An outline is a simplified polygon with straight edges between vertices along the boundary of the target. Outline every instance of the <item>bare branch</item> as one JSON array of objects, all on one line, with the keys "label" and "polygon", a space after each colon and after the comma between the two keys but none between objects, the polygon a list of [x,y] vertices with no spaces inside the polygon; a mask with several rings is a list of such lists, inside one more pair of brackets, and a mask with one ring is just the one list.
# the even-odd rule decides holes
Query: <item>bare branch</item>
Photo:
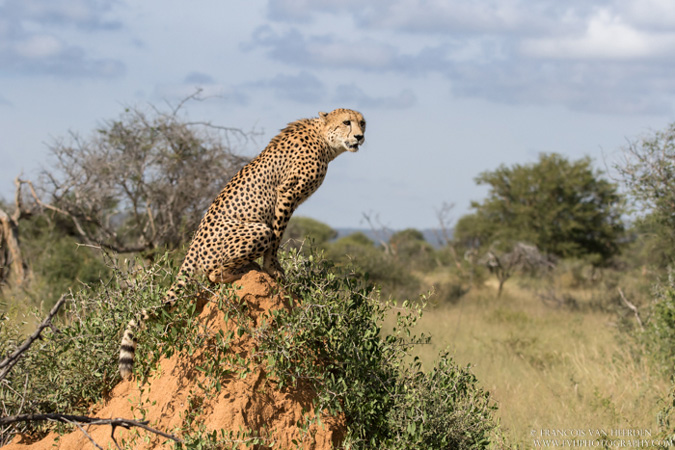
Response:
[{"label": "bare branch", "polygon": [[121,418],[107,419],[84,416],[52,413],[46,414],[26,414],[4,417],[0,417],[0,426],[20,422],[51,421],[66,423],[98,425],[109,425],[113,427],[113,434],[115,428],[119,426],[128,429],[133,427],[137,427],[182,444],[183,440],[171,434],[158,430],[147,425],[149,421],[139,421]]},{"label": "bare branch", "polygon": [[232,133],[246,141],[262,135],[263,133],[259,131],[254,128],[248,131],[245,131],[239,128],[216,125],[210,122],[206,121],[189,121],[184,124],[190,126],[201,126],[212,129],[226,132],[227,133]]},{"label": "bare branch", "polygon": [[194,93],[186,97],[179,102],[174,108],[172,112],[172,116],[176,116],[178,113],[188,101],[192,100],[201,101],[203,100],[200,96],[203,90],[203,88],[197,88]]},{"label": "bare branch", "polygon": [[644,331],[644,327],[642,321],[640,317],[638,308],[632,303],[628,301],[621,289],[622,288],[617,288],[618,291],[622,300],[627,307],[634,313],[636,320],[640,328],[640,329]]},{"label": "bare branch", "polygon": [[452,203],[443,202],[440,208],[435,210],[437,221],[438,219],[439,230],[433,230],[440,244],[444,246],[449,246],[452,240],[451,233],[451,228],[450,226],[453,221],[449,214],[456,204]]},{"label": "bare branch", "polygon": [[188,100],[200,100],[200,90],[165,111],[152,107],[149,114],[137,108],[128,108],[120,118],[107,121],[88,138],[81,138],[72,132],[69,139],[57,139],[49,148],[56,162],[42,173],[42,188],[46,197],[39,197],[43,192],[31,189],[33,197],[40,208],[54,211],[70,221],[79,240],[85,244],[98,245],[121,253],[151,251],[160,247],[174,248],[182,244],[186,234],[196,229],[205,211],[226,183],[249,159],[236,154],[225,142],[231,132],[247,138],[246,133],[238,129],[214,126],[209,123],[183,121],[178,114]]},{"label": "bare branch", "polygon": [[379,214],[375,214],[374,220],[372,217],[372,213],[362,213],[363,218],[367,223],[371,230],[374,236],[382,247],[384,248],[386,254],[393,255],[391,246],[389,244],[389,239],[391,236],[391,231],[387,226],[383,225],[379,218]]},{"label": "bare branch", "polygon": [[63,421],[66,423],[74,425],[84,434],[95,447],[101,450],[103,450],[103,448],[95,442],[93,438],[85,431],[79,422],[69,420],[64,418]]},{"label": "bare branch", "polygon": [[0,373],[0,380],[4,379],[9,372],[18,361],[23,352],[24,352],[31,346],[33,342],[39,338],[41,333],[46,327],[50,326],[52,318],[56,315],[59,309],[67,299],[65,294],[61,296],[61,297],[50,311],[48,315],[38,327],[34,333],[28,338],[10,355],[0,362],[0,369],[4,369]]},{"label": "bare branch", "polygon": [[[57,207],[53,205],[42,201],[37,194],[32,182],[29,180],[20,180],[20,183],[28,185],[32,196],[37,204],[42,208],[51,210],[67,217],[71,220],[78,233],[87,245],[93,247],[103,247],[118,253],[134,253],[141,252],[148,249],[148,245],[143,243],[127,246],[109,242],[98,242],[91,237],[83,228],[80,222],[76,216],[63,209]],[[103,232],[114,238],[116,237],[115,234],[104,229]]]},{"label": "bare branch", "polygon": [[72,215],[66,211],[47,203],[42,202],[42,201],[37,194],[32,182],[29,180],[17,180],[22,184],[26,184],[30,187],[31,194],[37,204],[42,208],[52,210],[66,216],[70,218],[75,226],[78,232],[81,236],[86,238],[87,236],[77,218]]}]

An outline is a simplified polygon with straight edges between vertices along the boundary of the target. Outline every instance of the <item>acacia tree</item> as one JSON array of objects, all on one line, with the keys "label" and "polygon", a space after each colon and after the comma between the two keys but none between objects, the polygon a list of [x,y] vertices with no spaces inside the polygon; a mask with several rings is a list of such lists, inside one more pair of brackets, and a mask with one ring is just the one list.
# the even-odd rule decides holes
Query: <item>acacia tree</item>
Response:
[{"label": "acacia tree", "polygon": [[516,242],[510,250],[506,252],[498,249],[499,246],[495,242],[482,258],[479,259],[478,263],[486,266],[497,278],[499,283],[498,288],[497,297],[501,296],[505,282],[517,272],[539,272],[547,269],[551,269],[555,266],[546,256],[542,255],[535,246],[520,242]]},{"label": "acacia tree", "polygon": [[183,103],[168,113],[153,109],[149,114],[137,108],[126,109],[120,118],[106,122],[87,139],[72,132],[67,139],[55,140],[49,148],[55,162],[43,172],[40,185],[36,188],[26,181],[39,208],[52,210],[67,220],[73,234],[84,243],[98,245],[120,252],[147,252],[162,247],[174,248],[184,242],[187,236],[195,230],[205,211],[223,186],[248,160],[234,153],[230,143],[234,139],[245,140],[251,135],[238,130],[212,126],[208,123],[187,122],[178,115]]},{"label": "acacia tree", "polygon": [[646,238],[649,254],[666,263],[675,262],[675,239],[675,122],[662,131],[658,131],[631,142],[623,149],[624,160],[614,166],[622,181],[628,188],[631,196],[638,206],[637,210],[645,212],[637,217],[637,231]]},{"label": "acacia tree", "polygon": [[495,170],[481,173],[476,179],[477,184],[487,184],[490,188],[488,196],[482,203],[473,202],[472,207],[476,212],[460,219],[455,230],[456,239],[470,246],[488,246],[497,241],[502,242],[506,251],[516,242],[526,242],[534,245],[544,253],[561,257],[584,257],[597,264],[604,262],[618,252],[618,241],[624,229],[621,217],[623,210],[623,201],[617,190],[616,185],[602,178],[602,172],[593,170],[589,157],[571,162],[559,154],[541,154],[537,163],[525,165],[501,166]]}]

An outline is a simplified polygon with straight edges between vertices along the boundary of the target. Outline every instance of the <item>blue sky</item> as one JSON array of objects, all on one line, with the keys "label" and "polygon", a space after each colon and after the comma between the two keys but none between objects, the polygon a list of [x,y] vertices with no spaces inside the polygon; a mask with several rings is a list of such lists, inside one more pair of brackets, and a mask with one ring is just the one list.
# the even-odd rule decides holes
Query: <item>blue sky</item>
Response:
[{"label": "blue sky", "polygon": [[483,199],[487,190],[474,184],[474,176],[503,164],[534,162],[540,152],[558,152],[575,159],[589,154],[603,170],[619,158],[622,145],[652,130],[662,129],[674,119],[675,96],[675,2],[668,0],[400,0],[271,0],[267,1],[177,0],[0,0],[0,196],[12,199],[14,178],[19,174],[35,179],[40,168],[49,165],[48,143],[73,131],[86,136],[104,121],[121,115],[124,107],[175,104],[201,87],[205,100],[187,104],[188,119],[264,132],[257,142],[241,146],[240,151],[253,157],[285,123],[339,107],[359,109],[369,121],[365,144],[357,154],[344,154],[332,163],[323,187],[297,211],[337,227],[363,226],[362,213],[377,215],[382,224],[395,228],[435,226],[435,212],[444,202],[455,203],[454,217],[467,213],[470,201]]}]

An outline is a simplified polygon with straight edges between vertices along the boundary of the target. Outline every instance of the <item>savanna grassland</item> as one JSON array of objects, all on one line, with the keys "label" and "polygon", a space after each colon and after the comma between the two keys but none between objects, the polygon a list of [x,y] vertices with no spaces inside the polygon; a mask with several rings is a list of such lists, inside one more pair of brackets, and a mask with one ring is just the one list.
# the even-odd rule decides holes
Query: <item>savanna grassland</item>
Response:
[{"label": "savanna grassland", "polygon": [[432,363],[441,350],[448,350],[459,365],[470,365],[484,388],[489,390],[499,407],[497,415],[501,421],[501,429],[508,441],[526,448],[534,446],[533,438],[539,438],[549,430],[602,430],[612,434],[612,430],[648,430],[655,435],[662,431],[656,419],[668,398],[670,387],[669,377],[659,370],[624,328],[631,328],[633,317],[622,311],[607,311],[594,304],[600,293],[588,288],[570,288],[567,293],[576,299],[575,307],[546,304],[524,280],[513,280],[505,288],[501,298],[496,298],[497,284],[489,281],[479,288],[472,290],[455,303],[433,306],[425,312],[416,330],[433,336],[430,344],[419,347],[416,353],[426,365]]}]

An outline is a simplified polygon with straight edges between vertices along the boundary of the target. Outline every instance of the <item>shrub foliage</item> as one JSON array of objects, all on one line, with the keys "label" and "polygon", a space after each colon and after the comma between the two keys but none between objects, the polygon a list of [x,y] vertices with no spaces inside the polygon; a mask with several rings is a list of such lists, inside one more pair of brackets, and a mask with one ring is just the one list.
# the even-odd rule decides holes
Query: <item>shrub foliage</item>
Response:
[{"label": "shrub foliage", "polygon": [[[447,354],[442,355],[436,367],[427,373],[423,372],[417,359],[411,364],[405,362],[412,347],[429,341],[429,337],[412,335],[411,330],[422,314],[422,306],[398,309],[390,302],[380,302],[377,293],[367,279],[354,270],[338,273],[330,262],[314,256],[305,259],[296,256],[289,259],[289,289],[300,297],[300,304],[283,318],[281,327],[269,335],[264,347],[275,351],[277,372],[282,379],[310,378],[319,394],[317,401],[319,408],[346,413],[349,428],[345,447],[354,449],[471,448],[486,446],[495,424],[492,419],[493,408],[488,394],[482,391],[467,368],[458,368]],[[384,335],[381,325],[385,315],[397,311],[397,324],[391,334]],[[295,336],[290,341],[282,336]]]},{"label": "shrub foliage", "polygon": [[[480,389],[469,369],[459,367],[446,355],[442,355],[434,368],[425,373],[418,361],[407,362],[411,347],[428,341],[429,337],[413,335],[411,330],[422,312],[422,306],[396,308],[392,303],[379,301],[377,291],[365,276],[353,270],[339,270],[316,254],[305,256],[295,253],[284,257],[287,274],[286,290],[295,294],[295,305],[289,312],[277,311],[263,328],[251,329],[236,298],[224,298],[218,303],[239,325],[238,333],[254,333],[260,343],[249,361],[239,361],[240,371],[250,370],[252,364],[266,364],[270,375],[281,387],[302,382],[311,384],[316,392],[315,411],[345,415],[348,425],[345,449],[482,448],[488,443],[496,425],[493,417],[494,407],[488,394]],[[117,357],[120,334],[127,321],[141,309],[160,305],[172,273],[165,259],[146,269],[116,269],[108,282],[73,293],[68,311],[56,324],[55,330],[45,332],[44,339],[31,347],[0,388],[0,399],[7,415],[30,412],[84,412],[117,382]],[[214,363],[201,368],[207,377],[203,384],[204,396],[209,389],[218,389],[223,367],[237,367],[236,361],[227,355],[231,336],[208,336],[195,320],[194,302],[181,300],[175,312],[160,315],[138,338],[143,342],[135,369],[137,376],[145,377],[161,355],[177,351],[192,351],[205,343]],[[187,417],[181,431],[186,443],[175,445],[191,448],[231,448],[232,436],[206,432]],[[4,355],[18,344],[17,330],[2,322],[0,330],[0,350]],[[0,442],[6,442],[16,430],[36,434],[45,431],[45,424],[2,430]],[[397,324],[392,333],[386,335],[381,326],[384,315],[397,313]],[[255,435],[244,431],[249,443],[259,442]],[[198,411],[199,399],[197,395],[192,399]]]},{"label": "shrub foliage", "polygon": [[[119,381],[117,366],[121,329],[131,318],[136,308],[161,303],[172,271],[166,267],[166,259],[146,270],[129,261],[122,267],[116,266],[110,279],[97,285],[83,287],[80,291],[70,293],[65,313],[53,320],[53,326],[44,330],[40,340],[34,342],[6,378],[0,382],[0,402],[3,406],[2,415],[38,413],[61,413],[86,414],[88,406],[99,399]],[[6,355],[13,351],[23,340],[16,323],[3,320],[0,324],[0,355]],[[7,442],[15,432],[23,432],[39,436],[49,427],[43,423],[36,423],[0,430],[0,445]]]}]

